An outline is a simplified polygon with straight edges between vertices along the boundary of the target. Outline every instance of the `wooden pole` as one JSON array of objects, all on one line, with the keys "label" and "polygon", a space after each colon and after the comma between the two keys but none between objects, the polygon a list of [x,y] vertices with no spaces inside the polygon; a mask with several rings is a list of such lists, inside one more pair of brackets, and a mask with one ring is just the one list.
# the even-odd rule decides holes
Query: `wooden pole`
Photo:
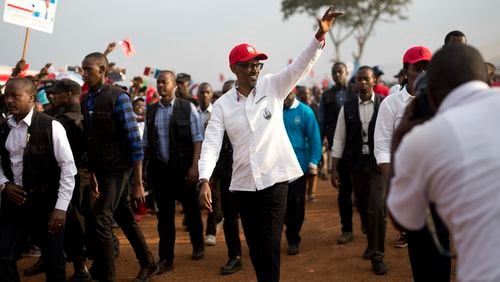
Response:
[{"label": "wooden pole", "polygon": [[30,29],[28,28],[26,28],[26,32],[25,37],[24,45],[22,53],[22,60],[25,60],[25,57],[28,44],[30,32]]}]

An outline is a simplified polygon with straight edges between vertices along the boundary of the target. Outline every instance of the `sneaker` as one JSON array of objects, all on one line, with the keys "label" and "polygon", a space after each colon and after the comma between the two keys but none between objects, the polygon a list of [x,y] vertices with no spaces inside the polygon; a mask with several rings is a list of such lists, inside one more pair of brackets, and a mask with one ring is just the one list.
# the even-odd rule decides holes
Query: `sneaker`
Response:
[{"label": "sneaker", "polygon": [[205,245],[208,246],[215,246],[216,244],[216,237],[213,235],[207,235],[205,241]]},{"label": "sneaker", "polygon": [[407,240],[407,236],[405,232],[402,232],[401,231],[399,240],[396,242],[395,247],[398,248],[404,248],[408,246]]},{"label": "sneaker", "polygon": [[354,238],[352,232],[342,232],[342,234],[337,240],[337,244],[346,244],[352,242]]}]

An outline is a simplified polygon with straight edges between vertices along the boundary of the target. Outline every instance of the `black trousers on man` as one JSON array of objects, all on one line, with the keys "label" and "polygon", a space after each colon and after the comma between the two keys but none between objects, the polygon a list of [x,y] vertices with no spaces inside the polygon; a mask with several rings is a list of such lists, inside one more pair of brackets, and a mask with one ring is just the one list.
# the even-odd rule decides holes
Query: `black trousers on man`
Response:
[{"label": "black trousers on man", "polygon": [[288,185],[285,181],[262,190],[249,192],[245,192],[239,191],[235,192],[237,196],[240,210],[240,214],[245,236],[249,250],[250,257],[259,282],[270,281],[279,281],[280,275],[280,245],[282,229],[286,208]]},{"label": "black trousers on man", "polygon": [[[450,281],[451,269],[451,257],[439,252],[427,226],[420,230],[414,231],[407,231],[408,249],[409,257],[414,281],[435,281],[439,282]],[[443,248],[445,248],[448,252],[450,249],[450,245],[449,232],[444,223],[436,212],[434,205],[431,205],[431,212],[434,222],[437,236]]]},{"label": "black trousers on man", "polygon": [[363,156],[360,167],[354,171],[351,171],[351,175],[352,187],[356,197],[358,210],[361,218],[361,222],[367,232],[368,245],[366,249],[372,251],[373,254],[371,258],[374,261],[379,261],[383,259],[384,253],[384,248],[386,229],[386,187],[384,178],[374,161],[368,156]]},{"label": "black trousers on man", "polygon": [[300,231],[304,222],[305,212],[305,195],[308,175],[304,175],[296,180],[288,184],[287,204],[285,216],[286,233],[286,237],[289,245],[297,246],[301,243]]},{"label": "black trousers on man", "polygon": [[193,249],[194,251],[204,247],[203,236],[203,225],[201,219],[201,215],[198,196],[196,190],[196,185],[186,185],[186,171],[180,172],[177,167],[169,165],[155,158],[150,158],[148,165],[148,184],[153,190],[158,209],[157,218],[158,216],[158,231],[160,239],[159,244],[159,259],[172,262],[174,258],[174,250],[176,234],[175,225],[175,204],[177,199],[182,205]]},{"label": "black trousers on man", "polygon": [[350,175],[347,163],[341,158],[338,164],[338,171],[340,184],[338,190],[338,203],[341,225],[341,232],[353,232],[353,224],[352,219],[353,215],[352,206],[352,187]]},{"label": "black trousers on man", "polygon": [[130,169],[117,170],[106,173],[96,173],[100,195],[96,200],[92,209],[92,216],[86,220],[92,220],[91,225],[95,227],[94,234],[96,242],[94,259],[92,267],[92,274],[98,274],[98,277],[92,277],[104,281],[116,281],[116,272],[114,260],[115,247],[113,239],[112,228],[112,221],[113,217],[126,236],[134,251],[141,267],[145,267],[154,261],[152,253],[149,249],[142,232],[135,220],[128,198],[127,190],[128,180]]},{"label": "black trousers on man", "polygon": [[2,195],[2,202],[0,212],[0,281],[20,281],[17,268],[17,261],[20,257],[24,241],[28,235],[32,235],[36,238],[42,253],[46,262],[45,267],[46,281],[66,281],[66,263],[63,249],[64,231],[53,234],[48,232],[48,225],[49,217],[55,205],[55,200],[48,200],[46,193],[29,193],[25,204],[19,206],[9,200],[5,194]]},{"label": "black trousers on man", "polygon": [[229,190],[231,179],[232,178],[222,177],[219,180],[219,184],[221,195],[221,203],[222,211],[224,219],[223,226],[225,239],[229,258],[241,257],[241,244],[239,236],[239,210],[237,202],[237,198],[235,193],[230,191]]}]

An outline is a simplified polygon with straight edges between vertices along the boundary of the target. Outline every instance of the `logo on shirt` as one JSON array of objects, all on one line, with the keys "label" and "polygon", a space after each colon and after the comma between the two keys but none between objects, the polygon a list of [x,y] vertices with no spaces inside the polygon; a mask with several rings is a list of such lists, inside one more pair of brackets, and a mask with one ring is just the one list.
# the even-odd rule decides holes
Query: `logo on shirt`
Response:
[{"label": "logo on shirt", "polygon": [[294,123],[297,125],[300,125],[301,121],[301,120],[300,116],[296,116],[294,119]]},{"label": "logo on shirt", "polygon": [[268,120],[271,119],[272,115],[271,111],[267,108],[267,107],[263,109],[262,112],[264,118]]}]

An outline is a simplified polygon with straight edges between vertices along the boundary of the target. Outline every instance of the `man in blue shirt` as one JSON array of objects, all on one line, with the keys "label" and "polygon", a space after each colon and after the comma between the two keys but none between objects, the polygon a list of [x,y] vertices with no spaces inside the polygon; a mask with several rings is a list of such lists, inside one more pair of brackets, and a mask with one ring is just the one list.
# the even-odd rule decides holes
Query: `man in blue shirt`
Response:
[{"label": "man in blue shirt", "polygon": [[202,259],[204,255],[203,227],[198,199],[196,191],[196,184],[198,177],[198,160],[200,155],[203,132],[198,113],[194,105],[188,101],[175,96],[176,84],[174,71],[161,71],[157,78],[157,90],[160,96],[160,101],[149,106],[146,115],[146,124],[143,138],[143,142],[148,163],[148,185],[153,189],[158,209],[158,231],[160,239],[159,246],[159,274],[173,270],[174,249],[175,241],[175,201],[178,200],[182,204],[193,248],[192,259],[197,260]]},{"label": "man in blue shirt", "polygon": [[305,197],[307,178],[310,174],[317,175],[317,166],[321,159],[322,151],[319,128],[315,115],[311,108],[305,104],[297,100],[295,91],[292,91],[284,101],[284,122],[287,133],[304,175],[290,183],[289,186],[287,200],[287,206],[285,216],[286,234],[288,245],[287,253],[290,255],[295,255],[299,253],[299,246],[301,239],[299,234],[304,221],[305,207]]}]

